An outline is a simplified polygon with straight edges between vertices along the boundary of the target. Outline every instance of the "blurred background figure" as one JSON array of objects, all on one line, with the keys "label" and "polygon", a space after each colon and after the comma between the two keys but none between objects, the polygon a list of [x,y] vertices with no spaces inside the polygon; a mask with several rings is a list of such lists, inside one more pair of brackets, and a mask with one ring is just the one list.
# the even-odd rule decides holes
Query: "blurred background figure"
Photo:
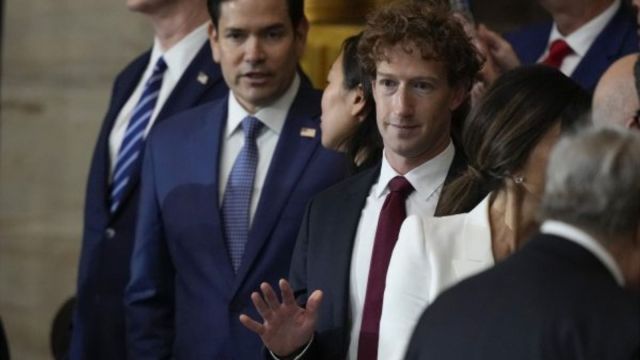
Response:
[{"label": "blurred background figure", "polygon": [[547,172],[547,183],[541,206],[543,223],[540,234],[534,236],[522,250],[495,267],[463,282],[442,294],[426,311],[417,325],[406,359],[410,360],[425,359],[453,360],[462,359],[494,360],[509,359],[539,360],[546,359],[638,359],[640,355],[640,279],[640,141],[640,134],[617,127],[594,129],[562,140],[553,151]]},{"label": "blurred background figure", "polygon": [[404,353],[412,331],[421,314],[440,292],[463,279],[501,261],[519,249],[538,228],[536,213],[544,187],[544,175],[550,150],[562,133],[573,130],[588,119],[589,97],[577,84],[555,69],[543,66],[520,67],[500,77],[488,91],[481,103],[473,110],[465,124],[462,141],[468,162],[467,170],[443,191],[442,200],[445,213],[458,215],[439,217],[410,216],[404,221],[389,265],[381,323],[381,337],[394,337],[394,346],[385,358],[399,358]]},{"label": "blurred background figure", "polygon": [[493,61],[499,69],[505,70],[513,68],[521,63],[526,64],[540,63],[557,68],[580,84],[587,91],[592,92],[599,78],[612,62],[625,55],[638,51],[638,36],[633,11],[629,5],[621,0],[539,0],[540,4],[548,11],[554,21],[524,27],[519,30],[506,34],[504,38],[485,27],[479,27],[479,36],[484,41]]},{"label": "blurred background figure", "polygon": [[124,304],[123,299],[124,289],[128,281],[138,208],[141,161],[143,157],[144,141],[152,126],[179,112],[227,94],[227,89],[218,66],[214,63],[207,37],[208,18],[205,0],[177,0],[171,1],[127,0],[128,9],[148,16],[154,30],[154,40],[152,48],[131,62],[116,78],[109,107],[99,134],[90,169],[85,201],[84,230],[78,275],[76,309],[73,324],[71,359],[122,359],[126,358]]},{"label": "blurred background figure", "polygon": [[594,93],[593,102],[593,119],[594,123],[604,125],[609,124],[614,125],[618,125],[638,130],[640,129],[640,63],[638,54],[628,55],[616,61],[603,75],[599,81]]},{"label": "blurred background figure", "polygon": [[366,77],[357,57],[357,47],[362,33],[345,39],[340,54],[331,67],[327,79],[327,84],[322,99],[322,113],[321,122],[323,146],[330,149],[347,153],[353,172],[357,172],[376,164],[380,161],[382,153],[382,141],[376,125],[375,106],[371,90],[371,80]]}]

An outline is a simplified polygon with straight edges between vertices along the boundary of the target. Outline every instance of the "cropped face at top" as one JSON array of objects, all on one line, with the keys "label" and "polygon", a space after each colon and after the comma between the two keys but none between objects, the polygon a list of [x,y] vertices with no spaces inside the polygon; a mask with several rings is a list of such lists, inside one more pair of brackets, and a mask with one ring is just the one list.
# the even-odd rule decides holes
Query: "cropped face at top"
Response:
[{"label": "cropped face at top", "polygon": [[[344,53],[342,51],[331,67],[327,77],[327,85],[323,93],[321,105],[322,105],[321,127],[322,131],[322,145],[326,148],[341,151],[345,151],[346,144],[351,137],[356,132],[362,117],[357,116],[358,110],[362,109],[363,104],[362,96],[357,88],[350,90],[346,89],[344,85],[343,60]],[[355,100],[360,95],[360,101]]]},{"label": "cropped face at top", "polygon": [[452,86],[447,78],[447,70],[442,62],[424,58],[419,50],[412,44],[397,44],[383,50],[384,56],[377,62],[375,78],[372,83],[377,115],[377,124],[384,143],[385,153],[390,162],[395,159],[420,163],[430,159],[445,149],[450,140],[450,130],[451,114],[463,101],[465,92],[461,86]]},{"label": "cropped face at top", "polygon": [[287,2],[283,0],[231,0],[220,3],[220,16],[217,29],[213,28],[210,36],[210,40],[215,61],[220,64],[224,79],[238,101],[247,111],[254,113],[258,108],[269,105],[282,95],[290,85],[296,71],[298,61],[303,52],[307,36],[308,23],[304,19],[294,30],[288,13]]}]

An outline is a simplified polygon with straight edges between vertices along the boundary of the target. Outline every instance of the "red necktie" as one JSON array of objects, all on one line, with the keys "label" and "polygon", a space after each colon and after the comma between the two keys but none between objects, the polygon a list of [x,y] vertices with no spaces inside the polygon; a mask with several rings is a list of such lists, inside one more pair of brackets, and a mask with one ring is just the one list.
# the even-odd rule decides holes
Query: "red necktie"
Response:
[{"label": "red necktie", "polygon": [[379,328],[387,271],[393,249],[397,240],[401,224],[406,217],[405,201],[409,194],[413,191],[413,187],[404,177],[396,176],[389,183],[390,192],[386,198],[379,216],[369,273],[358,346],[358,360],[372,360],[377,358]]},{"label": "red necktie", "polygon": [[570,46],[562,39],[558,39],[551,43],[547,57],[541,63],[555,68],[560,68],[561,65],[565,57],[573,52]]}]

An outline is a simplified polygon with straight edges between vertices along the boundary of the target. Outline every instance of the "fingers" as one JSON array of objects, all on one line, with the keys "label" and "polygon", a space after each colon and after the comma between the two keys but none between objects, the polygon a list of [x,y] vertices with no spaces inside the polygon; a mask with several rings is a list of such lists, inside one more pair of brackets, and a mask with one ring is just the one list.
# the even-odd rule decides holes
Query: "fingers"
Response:
[{"label": "fingers", "polygon": [[258,322],[252,319],[248,316],[242,313],[239,317],[240,322],[247,328],[255,333],[259,335],[263,334],[265,330],[264,326]]},{"label": "fingers", "polygon": [[297,305],[294,295],[293,291],[289,284],[285,279],[280,279],[279,284],[281,292],[284,305],[289,306],[293,306]]},{"label": "fingers", "polygon": [[276,310],[280,307],[280,301],[279,301],[275,292],[271,286],[267,283],[266,282],[261,284],[260,288],[262,291],[265,300],[270,309],[275,311]]},{"label": "fingers", "polygon": [[309,297],[306,304],[306,310],[311,317],[312,315],[315,319],[315,316],[321,303],[323,296],[323,294],[321,290],[315,290]]},{"label": "fingers", "polygon": [[266,320],[270,319],[271,315],[271,309],[265,302],[260,294],[254,291],[251,295],[251,299],[256,309],[261,317]]}]

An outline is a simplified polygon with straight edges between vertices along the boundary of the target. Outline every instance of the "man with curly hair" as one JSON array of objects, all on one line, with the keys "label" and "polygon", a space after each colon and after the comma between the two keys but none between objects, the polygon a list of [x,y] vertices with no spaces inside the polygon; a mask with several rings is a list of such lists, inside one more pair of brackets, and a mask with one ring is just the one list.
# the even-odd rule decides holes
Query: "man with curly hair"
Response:
[{"label": "man with curly hair", "polygon": [[379,338],[386,271],[401,223],[407,214],[418,214],[423,216],[444,215],[437,209],[440,192],[464,162],[461,149],[456,149],[451,139],[452,113],[467,99],[469,89],[482,61],[460,24],[439,1],[394,3],[371,14],[359,45],[358,52],[364,68],[371,77],[378,127],[383,140],[384,156],[379,165],[354,176],[318,195],[309,204],[298,238],[291,265],[290,282],[280,280],[281,303],[272,287],[265,283],[252,296],[252,300],[263,320],[262,324],[242,314],[242,323],[260,336],[275,358],[376,359],[394,339]]}]

